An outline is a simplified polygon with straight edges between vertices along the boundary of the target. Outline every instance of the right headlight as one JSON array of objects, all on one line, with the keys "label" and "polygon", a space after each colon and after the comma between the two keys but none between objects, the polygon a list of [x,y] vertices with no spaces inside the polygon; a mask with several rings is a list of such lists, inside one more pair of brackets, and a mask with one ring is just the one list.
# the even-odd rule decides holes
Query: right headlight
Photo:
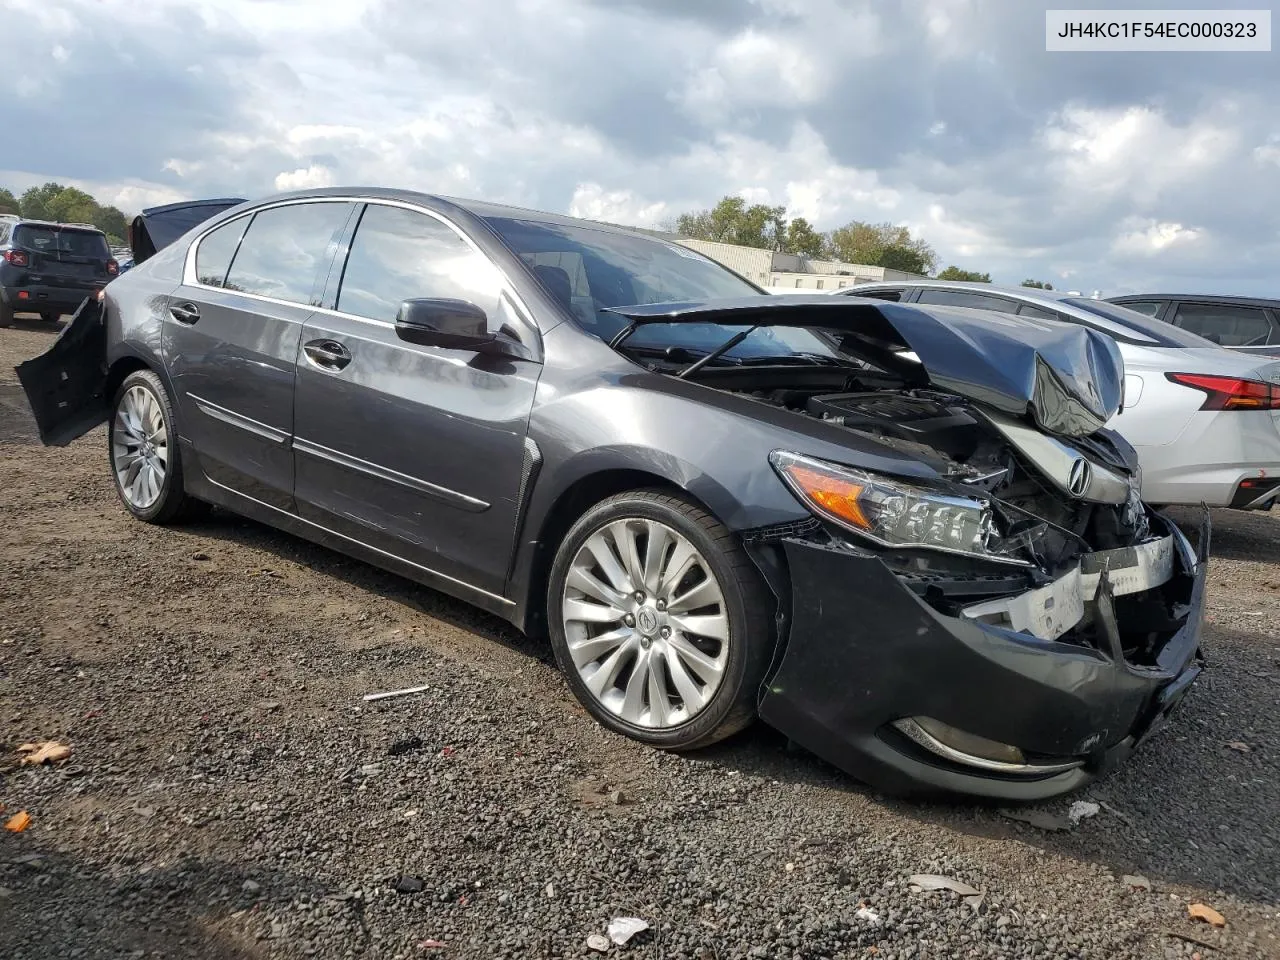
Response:
[{"label": "right headlight", "polygon": [[1003,542],[996,531],[991,506],[987,500],[944,493],[897,478],[893,478],[784,451],[776,451],[770,455],[771,464],[794,494],[813,512],[881,546],[895,548],[924,548],[1023,565],[1028,561],[1010,554],[1011,545]]}]

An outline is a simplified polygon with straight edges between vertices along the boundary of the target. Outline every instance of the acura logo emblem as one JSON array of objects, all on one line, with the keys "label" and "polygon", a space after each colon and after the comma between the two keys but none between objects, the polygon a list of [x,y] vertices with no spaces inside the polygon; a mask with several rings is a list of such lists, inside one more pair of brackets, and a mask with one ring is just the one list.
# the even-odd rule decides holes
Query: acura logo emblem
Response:
[{"label": "acura logo emblem", "polygon": [[1074,461],[1069,474],[1068,491],[1073,497],[1080,498],[1086,494],[1090,486],[1092,469],[1087,460],[1081,458]]}]

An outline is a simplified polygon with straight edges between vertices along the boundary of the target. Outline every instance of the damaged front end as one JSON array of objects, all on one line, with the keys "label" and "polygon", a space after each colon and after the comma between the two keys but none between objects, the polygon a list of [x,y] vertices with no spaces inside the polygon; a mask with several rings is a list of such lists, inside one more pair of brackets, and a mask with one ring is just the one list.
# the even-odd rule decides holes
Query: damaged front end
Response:
[{"label": "damaged front end", "polygon": [[760,714],[765,720],[822,757],[882,788],[903,791],[930,789],[1030,800],[1076,788],[1129,753],[1173,706],[1196,678],[1209,528],[1206,512],[1196,549],[1169,519],[1146,508],[1137,495],[1137,464],[1125,442],[1104,431],[1082,438],[1053,437],[965,399],[929,390],[877,390],[807,398],[802,410],[931,464],[939,478],[926,484],[780,451],[773,456],[774,469],[815,517],[807,527],[753,531],[747,541],[757,558],[773,555],[774,576],[786,575],[790,610],[785,644],[761,695]]},{"label": "damaged front end", "polygon": [[[795,448],[773,451],[771,465],[812,519],[746,533],[747,548],[781,600],[779,650],[759,697],[760,717],[814,753],[882,789],[903,792],[928,790],[1027,800],[1056,795],[1084,784],[1137,747],[1179,700],[1197,676],[1209,527],[1206,513],[1195,548],[1171,521],[1141,502],[1137,455],[1123,439],[1102,427],[1120,410],[1124,368],[1114,341],[1085,328],[968,311],[913,307],[848,298],[769,297],[727,302],[620,308],[633,324],[703,322],[756,327],[791,326],[820,331],[842,360],[819,357],[808,370],[779,365],[720,370],[699,362],[677,374],[822,422],[822,438],[846,437],[850,449],[836,461],[807,453],[800,430]],[[896,474],[883,455],[863,457],[859,451],[891,452],[908,468]]]}]

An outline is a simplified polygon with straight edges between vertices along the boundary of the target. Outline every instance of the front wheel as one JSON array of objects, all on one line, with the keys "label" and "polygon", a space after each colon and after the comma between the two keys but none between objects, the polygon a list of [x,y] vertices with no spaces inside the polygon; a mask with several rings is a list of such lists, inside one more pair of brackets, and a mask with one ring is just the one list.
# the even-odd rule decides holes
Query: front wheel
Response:
[{"label": "front wheel", "polygon": [[698,505],[681,496],[651,489],[615,495],[592,508],[572,527],[556,553],[548,589],[548,624],[558,663],[578,701],[604,726],[650,745],[674,750],[699,748],[726,737],[751,723],[773,639],[772,607],[768,588],[736,537]]},{"label": "front wheel", "polygon": [[115,394],[108,434],[108,452],[116,489],[123,504],[135,518],[155,524],[171,523],[190,514],[197,505],[184,491],[173,409],[161,379],[151,370],[139,370],[128,375]]}]

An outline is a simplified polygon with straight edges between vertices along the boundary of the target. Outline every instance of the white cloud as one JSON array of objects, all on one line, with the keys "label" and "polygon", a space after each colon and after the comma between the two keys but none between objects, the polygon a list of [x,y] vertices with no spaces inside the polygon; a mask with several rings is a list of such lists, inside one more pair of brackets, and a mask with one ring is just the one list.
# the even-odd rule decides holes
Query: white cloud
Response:
[{"label": "white cloud", "polygon": [[[87,185],[128,209],[187,196],[247,195],[333,183],[381,184],[499,201],[652,226],[731,194],[786,207],[824,230],[855,219],[905,223],[932,243],[944,262],[992,272],[997,280],[1066,276],[1087,289],[1198,277],[1247,288],[1271,288],[1280,239],[1264,212],[1280,204],[1280,138],[1273,123],[1280,78],[1249,57],[1197,60],[1194,72],[1170,59],[1113,57],[1094,75],[1027,45],[1023,33],[1043,24],[1040,5],[938,0],[899,5],[857,0],[764,0],[679,4],[671,0],[469,0],[433,17],[415,0],[57,0],[38,4],[0,0],[8,44],[50,52],[39,74],[20,77],[0,103],[0,129],[40,127],[42,135],[18,149],[0,146],[0,184],[19,190],[48,179]],[[104,112],[83,90],[131,90]]]},{"label": "white cloud", "polygon": [[1111,246],[1112,253],[1119,256],[1150,257],[1159,255],[1176,247],[1184,247],[1197,241],[1202,236],[1202,231],[1192,227],[1185,227],[1182,223],[1149,221],[1145,222],[1130,220],[1124,224],[1125,230],[1116,237]]},{"label": "white cloud", "polygon": [[274,179],[274,185],[277,191],[287,191],[334,186],[335,181],[334,172],[327,167],[314,164],[308,167],[278,174]]},{"label": "white cloud", "polygon": [[647,227],[658,227],[668,215],[668,206],[664,201],[649,202],[639,198],[629,190],[607,190],[597,183],[583,183],[576,186],[567,211],[573,216],[615,223]]}]

